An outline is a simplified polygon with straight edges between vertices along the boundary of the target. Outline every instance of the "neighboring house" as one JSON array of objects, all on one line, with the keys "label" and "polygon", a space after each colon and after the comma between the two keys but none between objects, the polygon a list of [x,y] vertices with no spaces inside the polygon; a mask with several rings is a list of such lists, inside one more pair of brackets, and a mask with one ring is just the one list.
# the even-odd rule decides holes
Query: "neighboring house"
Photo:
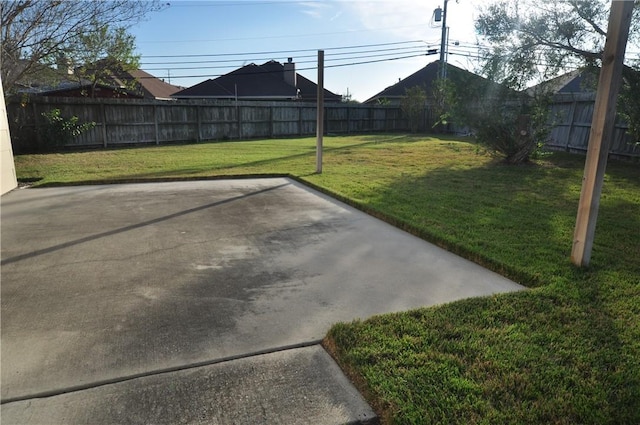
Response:
[{"label": "neighboring house", "polygon": [[586,68],[571,71],[526,89],[525,93],[532,96],[536,95],[549,94],[588,93],[594,93],[596,89],[598,80],[598,70]]},{"label": "neighboring house", "polygon": [[[124,98],[143,99],[172,100],[170,95],[184,88],[167,83],[142,70],[137,69],[129,71],[122,70],[109,77],[106,82],[97,84],[93,91],[93,98]],[[56,83],[32,82],[28,85],[23,85],[15,91],[20,92],[52,97],[91,97],[92,85],[91,81],[74,76],[74,69],[63,70],[59,69]]]},{"label": "neighboring house", "polygon": [[[267,100],[288,101],[295,100],[313,102],[317,102],[317,84],[297,73],[295,69],[295,64],[290,57],[287,63],[283,64],[272,60],[261,65],[251,64],[242,67],[215,79],[210,79],[198,84],[175,93],[170,97],[178,99],[224,99],[247,100]],[[324,89],[324,102],[340,102],[343,97]]]},{"label": "neighboring house", "polygon": [[[57,97],[91,97],[92,85],[90,81],[82,79],[80,80],[73,80],[65,79],[53,85],[38,86],[38,85],[33,86],[23,92],[35,94],[40,96]],[[119,85],[115,85],[97,84],[93,89],[93,98],[128,98],[141,99],[145,97],[141,94],[127,89],[123,86]]]},{"label": "neighboring house", "polygon": [[[433,105],[435,84],[441,77],[439,61],[434,61],[414,73],[381,91],[364,102],[366,104],[401,105],[402,101],[406,96],[408,90],[417,87],[422,88],[426,94],[425,115],[423,122],[418,124],[419,129],[426,131],[436,130],[443,132],[453,132],[467,134],[471,130],[463,123],[454,123],[449,120],[441,122]],[[498,85],[482,77],[447,63],[447,79],[456,85],[468,85],[475,86],[490,93],[493,85]]]},{"label": "neighboring house", "polygon": [[[365,101],[364,104],[386,103],[384,104],[399,105],[407,90],[417,86],[422,87],[429,96],[433,89],[434,84],[440,76],[440,61],[435,61],[430,63],[421,69],[393,85],[388,87]],[[487,83],[489,81],[484,78],[450,64],[446,64],[448,78],[455,80],[476,80],[479,82]]]},{"label": "neighboring house", "polygon": [[137,91],[142,93],[144,98],[153,98],[159,100],[172,100],[171,95],[184,89],[184,87],[176,86],[168,83],[140,69],[137,69],[127,72],[125,78],[133,79],[137,82],[139,87]]}]

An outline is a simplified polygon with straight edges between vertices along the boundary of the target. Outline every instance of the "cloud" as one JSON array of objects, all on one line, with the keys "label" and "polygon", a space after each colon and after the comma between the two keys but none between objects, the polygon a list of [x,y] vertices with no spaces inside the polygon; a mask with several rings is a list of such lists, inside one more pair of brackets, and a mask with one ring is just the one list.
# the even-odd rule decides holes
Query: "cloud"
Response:
[{"label": "cloud", "polygon": [[[433,13],[436,8],[444,6],[444,0],[393,0],[395,1],[367,2],[363,1],[342,3],[357,20],[367,29],[374,30],[404,39],[416,39],[428,41],[437,41],[440,37],[441,28],[440,23],[433,22]],[[447,19],[451,32],[451,37],[462,38],[471,40],[475,39],[473,31],[473,16],[476,2],[472,0],[459,0],[461,2],[449,1],[448,6],[449,15]]]},{"label": "cloud", "polygon": [[301,2],[299,6],[302,6],[302,13],[303,13],[317,19],[323,18],[324,14],[330,7],[327,3],[309,2]]},{"label": "cloud", "polygon": [[417,36],[424,37],[424,31],[432,13],[429,9],[428,2],[416,0],[395,0],[387,2],[349,2],[347,6],[365,28],[372,30],[378,30],[398,36],[405,36],[409,38],[414,38]]}]

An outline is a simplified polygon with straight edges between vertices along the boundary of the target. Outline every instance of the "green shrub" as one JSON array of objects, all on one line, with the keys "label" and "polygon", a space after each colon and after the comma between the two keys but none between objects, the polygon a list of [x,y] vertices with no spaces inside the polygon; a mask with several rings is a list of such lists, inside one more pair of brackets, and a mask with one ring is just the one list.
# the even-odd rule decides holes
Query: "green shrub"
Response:
[{"label": "green shrub", "polygon": [[73,116],[69,118],[64,117],[59,109],[56,108],[41,114],[45,120],[45,124],[39,128],[44,149],[53,149],[62,147],[72,142],[74,138],[80,135],[84,132],[93,128],[97,123],[91,122],[80,123],[78,116]]}]

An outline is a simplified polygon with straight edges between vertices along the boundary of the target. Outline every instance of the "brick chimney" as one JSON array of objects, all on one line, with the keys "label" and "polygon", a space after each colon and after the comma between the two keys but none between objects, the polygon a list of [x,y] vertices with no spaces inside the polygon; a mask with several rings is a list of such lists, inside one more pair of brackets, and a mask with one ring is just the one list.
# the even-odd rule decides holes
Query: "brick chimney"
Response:
[{"label": "brick chimney", "polygon": [[293,62],[291,57],[289,57],[287,63],[284,64],[284,78],[285,82],[294,87],[297,87],[297,80],[295,67],[295,63]]}]

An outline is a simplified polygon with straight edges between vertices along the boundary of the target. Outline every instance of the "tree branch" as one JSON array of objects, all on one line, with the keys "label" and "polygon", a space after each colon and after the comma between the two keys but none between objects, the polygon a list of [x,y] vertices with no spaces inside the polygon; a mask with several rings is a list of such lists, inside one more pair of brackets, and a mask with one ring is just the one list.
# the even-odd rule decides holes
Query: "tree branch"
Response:
[{"label": "tree branch", "polygon": [[573,7],[577,14],[584,20],[599,34],[606,37],[606,32],[590,17],[586,14],[585,14],[576,0],[569,0],[569,4]]}]

